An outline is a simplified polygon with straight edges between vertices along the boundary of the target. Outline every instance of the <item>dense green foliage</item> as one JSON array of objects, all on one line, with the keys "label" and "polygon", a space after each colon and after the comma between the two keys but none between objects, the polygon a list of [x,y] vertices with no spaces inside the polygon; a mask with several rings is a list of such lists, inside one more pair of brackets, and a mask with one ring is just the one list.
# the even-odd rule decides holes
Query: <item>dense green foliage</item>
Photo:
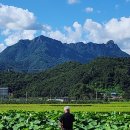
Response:
[{"label": "dense green foliage", "polygon": [[[61,115],[63,113],[58,111],[44,112],[38,112],[40,113],[32,112],[14,111],[10,111],[5,113],[0,114],[0,130],[44,130],[60,130],[58,123],[58,119]],[[130,114],[126,113],[118,113],[114,112],[108,113],[92,113],[80,112],[76,112],[74,113],[75,119],[74,126],[74,130],[119,130],[126,130],[130,129]]]},{"label": "dense green foliage", "polygon": [[124,97],[125,98],[130,98],[130,59],[128,58],[99,58],[87,64],[83,64],[72,62],[65,63],[61,65],[59,65],[51,69],[49,69],[43,72],[37,73],[28,73],[6,72],[0,72],[0,82],[2,87],[9,87],[9,91],[11,94],[12,92],[15,97],[25,97],[25,93],[27,90],[29,98],[30,97],[61,97],[66,96],[75,97],[78,99],[95,99],[95,93],[98,92],[98,97],[100,96],[99,93],[108,93],[115,92]]}]

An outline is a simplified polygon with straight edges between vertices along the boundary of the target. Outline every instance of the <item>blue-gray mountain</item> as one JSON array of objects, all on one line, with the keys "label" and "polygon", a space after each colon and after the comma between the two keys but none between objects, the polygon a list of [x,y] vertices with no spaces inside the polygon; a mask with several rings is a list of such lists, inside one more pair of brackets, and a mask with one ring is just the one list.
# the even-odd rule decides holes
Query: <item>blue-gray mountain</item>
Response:
[{"label": "blue-gray mountain", "polygon": [[98,44],[90,42],[86,44],[82,42],[66,44],[56,40],[44,36],[40,36],[38,37],[37,37],[32,40],[20,40],[19,42],[12,46],[6,48],[0,55],[0,68],[1,70],[5,69],[10,68],[16,71],[26,71],[28,72],[45,70],[49,68],[65,62],[72,61],[74,61],[82,63],[86,63],[98,57],[129,57],[130,55],[129,55],[121,50],[112,40],[109,41],[105,44]]}]

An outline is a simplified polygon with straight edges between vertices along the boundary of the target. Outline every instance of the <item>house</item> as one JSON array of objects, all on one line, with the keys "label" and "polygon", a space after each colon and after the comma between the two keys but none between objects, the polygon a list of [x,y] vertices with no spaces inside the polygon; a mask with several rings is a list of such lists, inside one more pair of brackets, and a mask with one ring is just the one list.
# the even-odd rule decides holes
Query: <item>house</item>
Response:
[{"label": "house", "polygon": [[2,87],[4,88],[0,88],[0,97],[3,98],[8,97],[9,93],[8,92],[8,87]]}]

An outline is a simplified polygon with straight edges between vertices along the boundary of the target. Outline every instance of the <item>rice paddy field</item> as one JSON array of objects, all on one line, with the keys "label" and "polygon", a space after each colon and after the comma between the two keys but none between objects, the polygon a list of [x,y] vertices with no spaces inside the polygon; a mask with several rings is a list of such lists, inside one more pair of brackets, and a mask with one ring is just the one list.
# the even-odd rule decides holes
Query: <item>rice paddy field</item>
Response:
[{"label": "rice paddy field", "polygon": [[104,104],[0,104],[0,113],[3,112],[5,112],[11,110],[15,110],[32,111],[38,112],[45,111],[51,111],[53,110],[58,111],[62,111],[64,106],[68,105],[69,106],[71,107],[71,111],[74,112],[82,111],[87,112],[114,112],[112,111],[121,112],[130,112],[130,102],[112,102],[114,103]]}]

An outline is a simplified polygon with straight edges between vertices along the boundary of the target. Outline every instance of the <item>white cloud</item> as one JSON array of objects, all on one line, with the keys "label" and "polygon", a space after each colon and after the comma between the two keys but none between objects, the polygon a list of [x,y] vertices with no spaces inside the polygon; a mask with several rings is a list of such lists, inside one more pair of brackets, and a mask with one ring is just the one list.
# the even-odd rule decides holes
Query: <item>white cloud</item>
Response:
[{"label": "white cloud", "polygon": [[52,30],[48,32],[44,31],[42,31],[42,35],[44,35],[57,40],[64,42],[66,42],[67,39],[66,38],[65,34],[64,34],[58,30],[54,31]]},{"label": "white cloud", "polygon": [[79,0],[68,0],[68,4],[74,4],[79,2]]},{"label": "white cloud", "polygon": [[7,46],[10,46],[16,43],[20,40],[23,39],[27,39],[31,40],[35,37],[36,31],[34,30],[23,30],[21,31],[15,31],[11,32],[11,34],[7,36],[7,37],[4,41]]},{"label": "white cloud", "polygon": [[[45,25],[38,24],[36,21],[36,18],[33,13],[26,9],[19,8],[12,6],[11,6],[0,4],[0,24],[1,36],[5,37],[4,44],[1,44],[0,47],[2,48],[6,48],[4,47],[12,45],[16,43],[21,39],[33,39],[38,29],[39,30],[49,30],[49,26]],[[1,52],[1,48],[0,50]]]},{"label": "white cloud", "polygon": [[6,47],[3,43],[0,43],[0,52],[2,52]]},{"label": "white cloud", "polygon": [[87,36],[89,41],[98,42],[96,43],[101,43],[106,42],[111,39],[115,41],[121,48],[122,49],[128,52],[130,52],[130,17],[126,18],[127,17],[122,17],[119,19],[114,18],[103,24],[96,22],[95,22],[92,20],[86,20],[85,25],[84,23],[84,28],[88,33],[88,35]]},{"label": "white cloud", "polygon": [[86,7],[85,10],[86,13],[91,13],[95,10],[91,7]]},{"label": "white cloud", "polygon": [[106,42],[108,40],[112,39],[116,41],[120,41],[124,39],[130,38],[130,18],[127,18],[123,17],[119,19],[120,20],[114,18],[108,21],[107,23],[103,24],[98,23],[93,21],[94,20],[86,20],[85,25],[84,25],[89,34],[89,39],[94,41],[97,42]]},{"label": "white cloud", "polygon": [[126,39],[124,39],[118,42],[118,43],[122,50],[130,54],[130,38]]},{"label": "white cloud", "polygon": [[12,32],[8,29],[6,29],[2,31],[1,34],[2,35],[7,36]]},{"label": "white cloud", "polygon": [[122,17],[119,19],[114,18],[110,20],[105,23],[100,23],[96,22],[91,19],[86,19],[86,20],[83,25],[79,24],[78,22],[74,22],[72,26],[67,27],[67,26],[64,27],[64,31],[57,30],[55,31],[52,29],[51,29],[47,31],[44,31],[41,33],[49,37],[59,40],[63,42],[67,42],[67,43],[83,41],[88,42],[90,41],[98,43],[105,43],[111,39],[115,41],[121,48],[122,49],[128,52],[130,52],[130,51],[127,50],[130,50],[130,17],[126,18],[127,17]]},{"label": "white cloud", "polygon": [[1,3],[0,12],[0,28],[3,29],[16,30],[31,29],[29,30],[37,28],[41,25],[36,24],[36,19],[33,13],[28,11],[26,8],[26,10],[21,8],[18,8],[13,6],[3,5]]},{"label": "white cloud", "polygon": [[72,26],[73,27],[69,27],[65,26],[64,29],[64,33],[58,30],[54,31],[53,30],[47,31],[42,31],[42,34],[49,37],[53,38],[57,40],[59,40],[65,43],[70,43],[80,41],[82,40],[81,36],[82,38],[82,24],[81,26],[78,22],[74,22]]},{"label": "white cloud", "polygon": [[72,27],[64,27],[64,28],[67,33],[66,38],[67,36],[66,40],[67,38],[67,42],[77,42],[82,40],[81,36],[82,38],[82,25],[77,22],[74,22]]}]

